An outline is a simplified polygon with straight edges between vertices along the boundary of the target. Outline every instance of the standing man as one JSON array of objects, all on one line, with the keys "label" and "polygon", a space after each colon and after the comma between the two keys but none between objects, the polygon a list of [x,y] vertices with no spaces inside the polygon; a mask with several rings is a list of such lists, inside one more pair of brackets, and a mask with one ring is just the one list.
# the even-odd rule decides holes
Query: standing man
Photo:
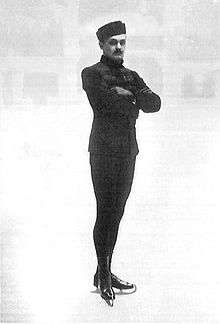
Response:
[{"label": "standing man", "polygon": [[120,21],[113,21],[99,28],[96,34],[103,54],[99,62],[89,67],[84,68],[82,72],[82,84],[94,113],[94,117],[90,136],[89,145],[91,172],[94,190],[97,203],[97,216],[93,233],[98,265],[94,278],[94,285],[100,289],[101,296],[111,307],[115,298],[113,287],[129,293],[137,290],[135,285],[121,280],[111,272],[111,261],[121,219],[123,215],[126,202],[132,186],[136,156],[138,152],[135,125],[141,108],[146,113],[159,111],[161,104],[159,96],[152,92],[136,72],[124,67],[123,60],[126,43],[126,25]]}]

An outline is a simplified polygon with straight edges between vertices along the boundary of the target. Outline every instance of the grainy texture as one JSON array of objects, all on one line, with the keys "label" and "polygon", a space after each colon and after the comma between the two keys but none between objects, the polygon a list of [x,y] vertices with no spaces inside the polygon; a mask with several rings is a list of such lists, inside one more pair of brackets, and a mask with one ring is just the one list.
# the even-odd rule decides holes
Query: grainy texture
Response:
[{"label": "grainy texture", "polygon": [[[84,0],[76,1],[64,0],[20,1],[2,0],[0,6],[0,98],[1,114],[0,131],[1,145],[0,149],[1,249],[1,322],[55,323],[92,322],[135,322],[220,323],[219,254],[219,220],[220,204],[219,200],[220,92],[220,36],[219,1],[203,0],[118,1]],[[154,116],[143,114],[137,123],[137,134],[140,152],[137,161],[133,190],[129,200],[121,229],[112,269],[128,280],[136,282],[138,287],[136,294],[117,297],[117,304],[110,311],[98,296],[92,293],[92,278],[96,264],[92,236],[92,230],[95,218],[95,205],[89,167],[89,159],[87,149],[92,117],[92,112],[82,89],[80,73],[83,67],[91,65],[98,61],[101,55],[95,33],[98,27],[109,21],[118,19],[126,21],[128,40],[125,56],[125,65],[139,73],[154,92],[161,96],[163,104],[160,112]]]}]

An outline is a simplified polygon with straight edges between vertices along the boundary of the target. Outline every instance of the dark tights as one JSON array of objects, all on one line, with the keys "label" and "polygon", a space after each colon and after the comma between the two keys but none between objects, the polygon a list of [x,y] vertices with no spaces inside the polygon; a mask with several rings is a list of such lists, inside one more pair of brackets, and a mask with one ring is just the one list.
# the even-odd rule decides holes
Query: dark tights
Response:
[{"label": "dark tights", "polygon": [[92,178],[97,204],[97,216],[93,232],[94,241],[97,257],[104,257],[112,254],[117,238],[120,221],[123,215],[126,202],[130,192],[133,180],[135,164],[135,157],[124,158],[120,157],[114,157],[102,155],[90,154],[90,161]]}]

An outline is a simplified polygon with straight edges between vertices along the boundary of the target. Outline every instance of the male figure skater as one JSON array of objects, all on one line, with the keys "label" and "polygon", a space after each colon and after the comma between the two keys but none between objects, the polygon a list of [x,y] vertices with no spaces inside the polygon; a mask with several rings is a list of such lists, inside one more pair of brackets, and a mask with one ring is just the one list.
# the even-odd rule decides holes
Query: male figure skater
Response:
[{"label": "male figure skater", "polygon": [[111,307],[115,298],[114,288],[129,292],[137,290],[135,285],[121,280],[111,272],[111,260],[117,237],[119,225],[124,212],[125,205],[131,189],[133,179],[136,157],[138,150],[135,126],[139,113],[139,109],[147,113],[160,111],[161,101],[158,95],[152,92],[136,72],[124,67],[123,60],[126,43],[126,25],[120,21],[113,21],[99,28],[96,34],[103,53],[99,62],[89,67],[84,68],[82,72],[82,84],[94,113],[94,117],[90,136],[89,145],[91,172],[94,190],[97,203],[97,216],[93,233],[98,265],[94,278],[94,285],[100,289],[101,296]]}]

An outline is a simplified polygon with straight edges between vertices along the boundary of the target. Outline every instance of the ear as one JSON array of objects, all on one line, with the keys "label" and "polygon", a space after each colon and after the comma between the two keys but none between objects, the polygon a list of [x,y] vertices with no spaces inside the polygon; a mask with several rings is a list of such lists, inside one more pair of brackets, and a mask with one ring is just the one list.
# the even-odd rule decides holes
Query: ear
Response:
[{"label": "ear", "polygon": [[103,45],[103,43],[99,41],[99,45],[102,50],[103,48],[104,43]]}]

